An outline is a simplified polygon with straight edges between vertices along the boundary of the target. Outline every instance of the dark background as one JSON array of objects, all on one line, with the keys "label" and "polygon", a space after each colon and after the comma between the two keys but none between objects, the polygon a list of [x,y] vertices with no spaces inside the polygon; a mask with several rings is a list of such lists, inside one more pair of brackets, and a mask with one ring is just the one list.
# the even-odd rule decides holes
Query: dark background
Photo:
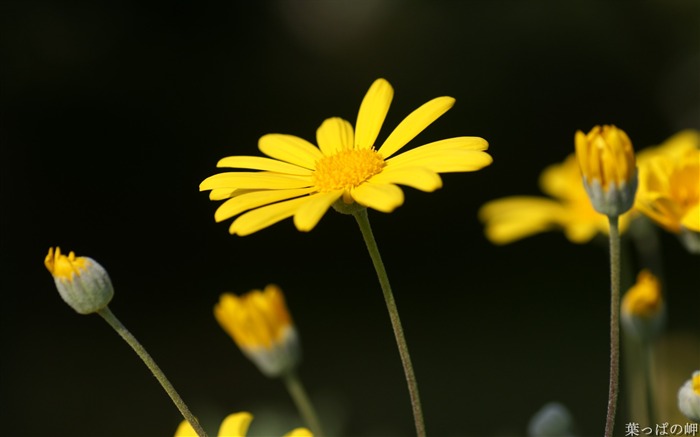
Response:
[{"label": "dark background", "polygon": [[[395,88],[395,98],[380,140],[409,112],[434,96],[452,95],[457,105],[411,144],[472,134],[488,139],[494,165],[475,173],[446,175],[444,188],[430,195],[406,188],[406,204],[391,214],[369,212],[393,284],[421,389],[428,430],[434,436],[523,435],[530,417],[545,403],[556,399],[570,407],[582,436],[602,434],[608,385],[608,265],[605,239],[582,246],[569,243],[561,233],[549,233],[499,248],[488,243],[475,213],[486,200],[515,194],[538,194],[537,177],[543,168],[573,152],[573,133],[611,122],[628,132],[637,149],[656,144],[683,128],[700,128],[700,3],[696,1],[523,2],[509,1],[279,1],[273,2],[103,2],[21,1],[2,3],[1,35],[1,309],[0,422],[3,436],[170,436],[181,418],[137,356],[96,316],[79,316],[61,301],[42,262],[50,245],[97,259],[109,271],[117,293],[110,307],[149,350],[211,433],[229,412],[247,410],[256,415],[250,434],[277,435],[300,424],[283,386],[260,375],[215,323],[211,308],[223,291],[241,293],[274,281],[283,288],[303,341],[304,361],[299,371],[332,434],[374,436],[411,435],[412,418],[398,353],[375,275],[353,219],[330,211],[310,234],[296,232],[290,219],[246,238],[229,236],[228,223],[214,224],[215,203],[197,189],[199,182],[216,171],[216,160],[227,155],[256,154],[257,138],[270,132],[291,133],[313,141],[322,119],[337,115],[354,122],[361,99],[374,79],[385,76]],[[674,236],[660,232],[670,317],[659,366],[669,397],[665,409],[673,412],[677,387],[699,366],[698,257],[688,256]],[[630,421],[623,396],[618,426]],[[669,421],[686,423],[676,412]]]}]

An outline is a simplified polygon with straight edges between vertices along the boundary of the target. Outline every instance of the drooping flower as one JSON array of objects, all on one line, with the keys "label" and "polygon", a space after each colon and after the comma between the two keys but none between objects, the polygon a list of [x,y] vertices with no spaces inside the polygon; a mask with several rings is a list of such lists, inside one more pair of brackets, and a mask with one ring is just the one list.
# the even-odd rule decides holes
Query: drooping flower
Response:
[{"label": "drooping flower", "polygon": [[578,130],[575,135],[575,145],[577,158],[581,171],[584,187],[596,211],[607,216],[619,216],[630,209],[633,205],[637,186],[637,171],[635,161],[635,156],[631,141],[625,132],[612,125],[594,126],[587,135]]},{"label": "drooping flower", "polygon": [[52,275],[56,286],[63,300],[77,312],[81,314],[88,314],[96,312],[107,306],[111,300],[114,293],[111,281],[105,269],[93,259],[86,257],[78,257],[71,251],[67,256],[61,253],[60,248],[56,246],[56,249],[50,248],[44,262],[46,267]]},{"label": "drooping flower", "polygon": [[626,330],[637,338],[646,341],[652,339],[661,329],[665,320],[665,306],[661,290],[661,286],[659,281],[652,273],[645,269],[638,274],[637,281],[624,295],[621,304],[622,323]]},{"label": "drooping flower", "polygon": [[[224,419],[220,426],[217,437],[245,437],[253,417],[250,413],[246,412],[232,413]],[[187,421],[182,421],[176,431],[174,437],[197,437],[195,431]],[[296,428],[282,437],[313,437],[312,433],[307,428]]]},{"label": "drooping flower", "polygon": [[318,129],[316,137],[318,147],[296,136],[270,133],[260,138],[258,146],[261,152],[270,157],[234,156],[221,159],[216,166],[252,170],[221,173],[205,179],[200,185],[200,190],[211,190],[210,200],[226,200],[216,211],[214,219],[218,222],[240,215],[232,223],[229,230],[232,234],[249,235],[293,215],[295,227],[301,231],[310,231],[332,205],[353,205],[370,208],[389,213],[404,202],[403,192],[397,184],[409,186],[427,192],[433,191],[443,186],[439,173],[476,171],[490,164],[493,159],[485,152],[489,145],[484,139],[476,137],[456,137],[430,143],[396,155],[405,145],[453,106],[455,100],[451,97],[438,97],[422,105],[402,121],[377,149],[374,145],[387,113],[393,96],[393,88],[385,79],[378,79],[372,85],[361,103],[355,128],[347,121],[338,117],[326,119]]},{"label": "drooping flower", "polygon": [[275,285],[269,285],[263,290],[253,290],[239,297],[231,293],[223,294],[214,309],[215,318],[223,329],[228,333],[246,356],[257,365],[264,374],[270,377],[275,377],[293,369],[301,359],[301,351],[298,335],[289,313],[281,290]]},{"label": "drooping flower", "polygon": [[690,130],[679,133],[657,148],[652,148],[640,157],[640,176],[639,191],[635,205],[636,208],[666,230],[679,235],[691,252],[700,253],[700,132]]},{"label": "drooping flower", "polygon": [[[487,202],[479,211],[479,218],[485,225],[485,232],[488,239],[495,244],[507,244],[542,232],[561,229],[570,241],[576,243],[586,243],[599,233],[607,233],[609,229],[609,220],[594,209],[582,184],[582,178],[575,155],[571,154],[561,163],[550,165],[540,175],[539,183],[542,190],[553,198],[530,196],[511,196]],[[620,224],[622,231],[626,228],[631,214],[622,214]]]},{"label": "drooping flower", "polygon": [[700,422],[700,370],[693,372],[691,379],[687,380],[678,392],[678,407],[683,414],[691,420],[696,422]]}]

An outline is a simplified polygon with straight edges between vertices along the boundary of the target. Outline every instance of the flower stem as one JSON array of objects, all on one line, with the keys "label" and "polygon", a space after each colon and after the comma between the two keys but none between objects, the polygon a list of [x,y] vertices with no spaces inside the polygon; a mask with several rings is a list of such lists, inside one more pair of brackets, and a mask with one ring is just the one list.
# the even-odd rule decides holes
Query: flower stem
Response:
[{"label": "flower stem", "polygon": [[188,421],[199,437],[208,437],[196,418],[192,413],[164,374],[142,345],[138,341],[127,329],[111,311],[107,306],[97,312],[131,347],[148,367],[172,400],[185,419]]},{"label": "flower stem", "polygon": [[359,226],[371,258],[379,280],[390,317],[395,337],[402,362],[410,396],[417,435],[420,437],[425,437],[426,433],[418,388],[407,344],[404,335],[402,326],[387,274],[369,222],[368,214],[366,208],[353,213],[353,214]]},{"label": "flower stem", "polygon": [[620,241],[618,216],[609,216],[610,229],[609,233],[610,253],[611,291],[610,336],[610,344],[611,348],[610,357],[610,376],[608,402],[605,431],[605,437],[611,437],[613,433],[618,395],[619,383],[620,336],[620,318],[619,314],[620,306]]},{"label": "flower stem", "polygon": [[302,418],[311,431],[314,437],[324,437],[319,419],[313,406],[300,379],[295,371],[292,370],[282,375],[282,378],[286,387],[292,398]]}]

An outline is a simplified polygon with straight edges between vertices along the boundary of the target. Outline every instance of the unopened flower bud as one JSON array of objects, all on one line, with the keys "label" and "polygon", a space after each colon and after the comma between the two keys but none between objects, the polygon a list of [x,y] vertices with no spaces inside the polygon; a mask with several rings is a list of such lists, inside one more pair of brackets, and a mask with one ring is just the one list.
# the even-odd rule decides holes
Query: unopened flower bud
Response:
[{"label": "unopened flower bud", "polygon": [[700,370],[694,372],[691,379],[686,381],[679,391],[678,394],[678,407],[683,414],[691,420],[700,423]]},{"label": "unopened flower bud", "polygon": [[106,271],[102,266],[92,259],[87,257],[78,257],[71,251],[67,256],[61,253],[60,248],[56,247],[56,249],[50,248],[44,262],[46,267],[54,278],[56,286],[63,300],[76,311],[81,314],[89,314],[99,311],[108,305],[114,294],[112,284]]},{"label": "unopened flower bud", "polygon": [[660,281],[647,270],[642,270],[639,274],[636,283],[625,294],[622,300],[621,307],[622,318],[621,319],[623,326],[626,330],[637,338],[644,341],[648,341],[655,337],[661,330],[665,321],[665,306],[661,291]]},{"label": "unopened flower bud", "polygon": [[635,161],[635,156],[631,141],[625,132],[611,125],[596,126],[587,134],[577,130],[575,137],[575,147],[584,185],[593,206],[600,213],[611,217],[620,215],[632,208],[637,188],[638,181]]},{"label": "unopened flower bud", "polygon": [[246,356],[257,365],[266,376],[276,377],[293,369],[300,362],[301,352],[298,336],[290,315],[287,309],[282,292],[276,285],[269,285],[263,290],[254,290],[240,297],[230,293],[223,294],[214,309],[215,316],[220,325],[232,338]]}]

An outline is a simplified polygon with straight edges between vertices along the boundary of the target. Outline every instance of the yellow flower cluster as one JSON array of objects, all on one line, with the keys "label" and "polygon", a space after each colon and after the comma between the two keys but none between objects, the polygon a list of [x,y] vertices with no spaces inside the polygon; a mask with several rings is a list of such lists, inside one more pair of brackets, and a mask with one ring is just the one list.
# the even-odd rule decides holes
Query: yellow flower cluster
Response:
[{"label": "yellow flower cluster", "polygon": [[[633,208],[620,216],[620,227],[623,232],[631,220],[641,212],[667,230],[685,236],[686,246],[692,251],[700,251],[698,240],[700,231],[700,132],[693,130],[681,131],[659,146],[643,150],[637,154],[638,176],[634,169],[635,158],[627,134],[613,126],[595,127],[587,136],[581,132],[576,133],[577,157],[571,154],[561,163],[548,166],[540,176],[540,188],[552,198],[529,196],[512,196],[487,202],[479,211],[479,217],[484,224],[486,237],[495,244],[506,244],[544,231],[562,229],[569,240],[575,243],[586,243],[599,232],[606,233],[608,229],[608,217],[598,213],[600,209],[617,212],[629,204]],[[638,184],[636,198],[631,205],[628,190]],[[597,200],[599,208],[594,207]]]}]

